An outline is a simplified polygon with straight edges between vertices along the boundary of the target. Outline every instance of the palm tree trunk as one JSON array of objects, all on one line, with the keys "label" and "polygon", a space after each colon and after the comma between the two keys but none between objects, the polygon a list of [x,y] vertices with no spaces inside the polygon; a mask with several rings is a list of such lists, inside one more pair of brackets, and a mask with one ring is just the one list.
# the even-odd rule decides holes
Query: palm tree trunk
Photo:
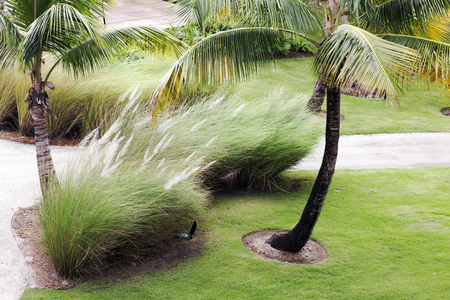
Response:
[{"label": "palm tree trunk", "polygon": [[[43,196],[48,190],[49,184],[57,182],[57,179],[53,163],[49,146],[49,142],[48,138],[46,118],[47,111],[43,106],[36,103],[37,102],[32,102],[29,107],[33,120],[35,135],[35,140],[37,161],[38,171],[41,189]],[[37,95],[31,98],[43,97],[44,95]]]},{"label": "palm tree trunk", "polygon": [[276,249],[284,251],[297,252],[301,250],[310,238],[325,201],[328,190],[331,183],[334,172],[337,159],[339,138],[340,118],[340,92],[338,88],[335,87],[327,89],[327,111],[326,134],[326,141],[322,164],[309,198],[299,221],[293,229],[284,235],[272,236],[269,240],[271,246]]},{"label": "palm tree trunk", "polygon": [[321,76],[320,75],[318,79],[317,79],[313,93],[310,99],[307,104],[307,107],[311,112],[316,114],[321,111],[322,104],[323,104],[327,87],[326,83],[322,80]]}]

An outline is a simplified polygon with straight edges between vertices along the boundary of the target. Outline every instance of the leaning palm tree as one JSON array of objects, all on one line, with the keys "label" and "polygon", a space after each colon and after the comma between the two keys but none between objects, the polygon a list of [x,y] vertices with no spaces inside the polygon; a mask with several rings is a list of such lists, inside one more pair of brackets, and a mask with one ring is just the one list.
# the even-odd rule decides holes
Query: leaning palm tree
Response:
[{"label": "leaning palm tree", "polygon": [[[351,87],[355,82],[367,93],[377,94],[383,91],[392,99],[398,99],[398,93],[415,76],[421,80],[430,80],[449,84],[450,45],[427,34],[425,29],[435,24],[437,19],[447,18],[450,7],[450,2],[441,0],[392,0],[386,1],[342,0],[340,4],[348,10],[350,25],[335,26],[321,41],[312,66],[325,87],[327,96],[326,144],[321,167],[302,215],[294,229],[283,235],[271,237],[270,243],[275,249],[297,252],[305,245],[311,235],[324,203],[334,173],[338,150],[340,119],[340,99],[341,89]],[[229,80],[241,80],[256,69],[257,63],[266,57],[265,47],[268,38],[276,38],[283,31],[288,31],[292,34],[303,34],[293,27],[299,24],[315,24],[314,14],[303,13],[306,6],[299,0],[234,1],[230,0],[217,1],[223,6],[205,5],[209,0],[192,0],[193,3],[202,3],[212,18],[216,15],[241,14],[246,24],[263,23],[271,28],[242,28],[219,33],[206,38],[193,46],[178,60],[162,81],[154,95],[153,102],[154,107],[161,109],[174,100],[184,86],[189,83],[204,84]],[[198,16],[206,14],[193,14]]]},{"label": "leaning palm tree", "polygon": [[[144,51],[165,50],[171,50],[180,55],[185,47],[183,43],[161,30],[149,27],[135,27],[118,29],[111,31],[100,31],[99,22],[95,17],[103,12],[104,7],[109,8],[113,0],[98,1],[94,0],[71,1],[39,0],[10,0],[5,3],[6,7],[4,11],[0,11],[0,67],[17,66],[30,75],[31,85],[27,92],[26,97],[34,123],[35,139],[38,167],[41,189],[43,193],[47,190],[49,183],[56,180],[55,172],[49,148],[46,119],[47,113],[56,118],[51,110],[49,98],[46,88],[52,89],[56,87],[48,80],[56,66],[61,65],[75,76],[82,75],[93,71],[115,58],[122,51],[131,47],[136,47]],[[43,66],[47,55],[53,58],[52,64],[47,73],[43,75]]]}]

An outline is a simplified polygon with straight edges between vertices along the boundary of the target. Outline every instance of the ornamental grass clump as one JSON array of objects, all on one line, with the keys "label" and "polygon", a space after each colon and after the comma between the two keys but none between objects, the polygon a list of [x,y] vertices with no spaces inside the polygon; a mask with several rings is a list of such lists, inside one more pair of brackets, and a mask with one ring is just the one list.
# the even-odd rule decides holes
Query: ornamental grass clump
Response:
[{"label": "ornamental grass clump", "polygon": [[[52,100],[51,107],[58,119],[48,118],[48,130],[50,139],[67,138],[81,138],[97,127],[101,127],[104,133],[115,119],[122,106],[118,99],[134,82],[139,81],[146,87],[142,99],[146,100],[167,70],[173,64],[173,60],[169,57],[164,59],[148,58],[136,60],[124,59],[104,68],[99,72],[88,77],[79,78],[75,81],[59,67],[54,69],[52,82],[57,88],[48,92]],[[4,68],[0,73],[0,126],[9,130],[19,131],[22,135],[33,136],[32,119],[25,98],[26,91],[30,86],[29,78],[20,72],[17,67]],[[45,67],[52,66],[52,58],[48,57]],[[150,68],[152,70],[151,74],[147,73]]]},{"label": "ornamental grass clump", "polygon": [[[165,160],[164,167],[161,161],[152,160],[143,165],[130,150],[138,148],[142,138],[127,134],[127,125],[132,124],[126,120],[132,118],[131,105],[127,104],[121,115],[101,139],[93,139],[89,145],[79,150],[70,166],[59,179],[60,184],[51,187],[40,203],[40,216],[44,245],[57,271],[64,276],[82,274],[89,266],[101,264],[106,257],[115,256],[125,257],[129,255],[135,256],[157,246],[162,242],[173,238],[176,233],[188,229],[193,219],[200,217],[207,201],[206,193],[200,189],[194,180],[188,177],[168,185],[171,173],[183,171],[177,165]],[[137,102],[139,96],[134,89],[129,95],[130,103]],[[90,135],[95,136],[98,130]]]},{"label": "ornamental grass clump", "polygon": [[305,109],[306,99],[303,95],[289,96],[283,95],[282,91],[277,91],[256,103],[245,102],[222,92],[189,106],[182,106],[172,112],[165,112],[159,120],[155,131],[155,135],[163,135],[174,139],[156,158],[161,159],[168,155],[176,156],[180,152],[187,154],[195,152],[196,156],[204,158],[204,162],[210,165],[198,170],[198,177],[206,187],[216,189],[229,188],[249,189],[256,187],[270,187],[275,181],[275,177],[293,166],[310,152],[320,133],[320,125]]},{"label": "ornamental grass clump", "polygon": [[57,271],[63,276],[81,274],[87,266],[101,264],[106,257],[115,255],[122,256],[136,256],[166,240],[171,239],[176,233],[186,229],[194,218],[198,217],[203,207],[205,199],[204,195],[192,182],[184,181],[179,183],[168,190],[164,188],[167,178],[157,178],[148,172],[137,173],[131,170],[125,173],[122,167],[120,171],[108,178],[96,175],[91,172],[85,176],[76,176],[71,183],[71,176],[67,176],[61,186],[53,187],[42,201],[40,216],[45,247]]}]

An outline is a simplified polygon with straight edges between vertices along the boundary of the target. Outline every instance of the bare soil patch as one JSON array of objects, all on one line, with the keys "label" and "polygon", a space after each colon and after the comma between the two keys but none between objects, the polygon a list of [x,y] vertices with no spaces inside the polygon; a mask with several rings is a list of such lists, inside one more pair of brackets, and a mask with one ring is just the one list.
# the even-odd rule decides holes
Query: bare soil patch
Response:
[{"label": "bare soil patch", "polygon": [[108,283],[112,283],[135,277],[143,273],[168,269],[174,267],[183,260],[199,256],[205,247],[205,236],[201,231],[196,233],[195,237],[191,240],[175,240],[167,242],[156,249],[150,250],[148,256],[131,261],[125,260],[109,261],[100,266],[87,270],[87,274],[77,277],[65,278],[59,275],[53,266],[49,257],[44,250],[44,246],[40,236],[40,226],[38,212],[36,206],[25,208],[21,208],[14,214],[11,225],[13,233],[20,249],[25,257],[29,270],[29,279],[27,288],[32,289],[53,289],[57,290],[73,288],[85,282],[93,280]]},{"label": "bare soil patch", "polygon": [[[2,139],[21,143],[28,144],[35,144],[35,137],[23,136],[18,132],[0,131],[0,139]],[[80,140],[81,139],[49,139],[49,144],[53,146],[75,146],[79,144]]]},{"label": "bare soil patch", "polygon": [[289,59],[306,58],[312,57],[315,55],[312,53],[298,51],[294,51],[290,50],[288,54],[286,56],[278,58],[279,59]]},{"label": "bare soil patch", "polygon": [[329,256],[328,252],[325,246],[314,240],[310,239],[304,247],[298,253],[293,253],[282,251],[272,248],[267,241],[274,235],[280,235],[286,233],[285,231],[272,231],[267,230],[263,231],[258,231],[247,234],[242,238],[244,246],[249,250],[267,259],[277,260],[283,262],[297,264],[316,264],[325,261]]}]

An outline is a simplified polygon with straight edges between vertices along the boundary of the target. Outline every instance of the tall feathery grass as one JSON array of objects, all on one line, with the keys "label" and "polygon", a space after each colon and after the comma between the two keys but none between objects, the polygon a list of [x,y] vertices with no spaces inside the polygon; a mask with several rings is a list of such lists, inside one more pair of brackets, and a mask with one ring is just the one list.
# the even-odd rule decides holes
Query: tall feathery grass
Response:
[{"label": "tall feathery grass", "polygon": [[13,127],[17,127],[18,131],[27,130],[20,127],[20,122],[24,120],[23,116],[21,113],[22,108],[25,107],[25,94],[27,89],[26,76],[17,72],[15,69],[5,69],[0,72],[0,125]]},{"label": "tall feathery grass", "polygon": [[310,152],[320,133],[320,125],[305,109],[306,99],[303,95],[285,96],[281,91],[277,91],[255,103],[244,102],[235,97],[231,97],[222,91],[209,99],[185,106],[171,112],[166,112],[159,121],[154,134],[174,139],[163,153],[156,154],[156,159],[163,159],[164,156],[171,155],[180,151],[187,154],[194,153],[194,148],[197,156],[206,157],[208,162],[214,162],[207,168],[201,170],[198,175],[205,185],[210,188],[219,189],[225,187],[233,189],[238,188],[250,189],[254,187],[268,187],[275,182],[275,177],[295,164]]},{"label": "tall feathery grass", "polygon": [[222,93],[190,105],[182,106],[165,113],[152,128],[152,119],[140,100],[141,94],[136,86],[123,95],[119,101],[124,103],[116,120],[102,137],[98,139],[99,130],[92,131],[81,144],[80,152],[60,179],[60,185],[53,186],[44,197],[40,205],[40,216],[44,243],[57,270],[62,275],[82,273],[88,265],[99,264],[108,256],[117,255],[136,254],[173,237],[175,233],[187,228],[192,219],[200,218],[207,202],[208,192],[203,189],[206,183],[217,182],[233,176],[247,187],[258,182],[263,182],[292,166],[311,149],[318,136],[317,125],[304,110],[305,97],[283,97],[281,93],[275,93],[260,103],[247,107],[238,99]]},{"label": "tall feathery grass", "polygon": [[[201,190],[192,178],[186,178],[168,187],[169,175],[180,167],[168,161],[165,165],[166,172],[158,172],[160,162],[155,160],[143,166],[141,161],[134,159],[129,149],[138,147],[142,139],[127,134],[126,126],[130,125],[133,112],[127,104],[116,122],[100,139],[93,139],[87,147],[81,147],[66,172],[61,176],[59,185],[52,186],[44,196],[40,204],[40,219],[44,243],[51,260],[60,274],[65,276],[83,273],[87,266],[101,264],[104,258],[113,255],[136,255],[145,250],[173,237],[175,233],[187,228],[189,223],[200,216],[207,200],[207,194]],[[139,97],[135,89],[130,96],[130,103],[137,102]]]},{"label": "tall feathery grass", "polygon": [[[134,58],[127,58],[103,69],[99,72],[87,77],[75,79],[61,68],[57,67],[51,75],[50,80],[55,86],[55,90],[48,90],[52,110],[57,116],[57,120],[48,116],[48,124],[49,136],[54,139],[67,137],[72,138],[82,137],[99,126],[104,133],[117,117],[117,113],[125,103],[118,101],[120,96],[132,85],[136,82],[140,82],[148,88],[143,91],[143,99],[147,99],[150,94],[161,78],[173,62],[171,58],[163,59],[150,58],[131,60]],[[18,131],[24,135],[33,135],[33,129],[31,116],[28,110],[28,105],[24,102],[27,89],[30,87],[30,78],[15,68],[11,68],[0,71],[0,126]],[[45,67],[51,64],[51,60]]]}]

